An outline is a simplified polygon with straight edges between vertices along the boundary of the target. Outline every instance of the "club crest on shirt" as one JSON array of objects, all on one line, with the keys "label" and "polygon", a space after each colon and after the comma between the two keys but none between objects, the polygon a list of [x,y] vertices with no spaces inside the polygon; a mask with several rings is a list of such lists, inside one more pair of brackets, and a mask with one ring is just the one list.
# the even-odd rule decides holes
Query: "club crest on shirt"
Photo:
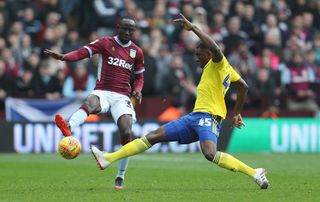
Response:
[{"label": "club crest on shirt", "polygon": [[115,51],[115,47],[113,45],[112,47],[112,51]]},{"label": "club crest on shirt", "polygon": [[130,49],[130,53],[129,54],[131,58],[135,58],[136,56],[136,50],[134,49]]}]

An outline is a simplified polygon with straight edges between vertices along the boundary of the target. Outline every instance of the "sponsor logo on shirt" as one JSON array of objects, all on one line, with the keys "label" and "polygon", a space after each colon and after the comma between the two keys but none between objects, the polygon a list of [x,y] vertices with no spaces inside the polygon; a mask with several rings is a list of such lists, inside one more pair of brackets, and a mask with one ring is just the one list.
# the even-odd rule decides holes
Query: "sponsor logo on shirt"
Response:
[{"label": "sponsor logo on shirt", "polygon": [[110,56],[109,58],[108,56],[108,62],[107,62],[108,64],[120,67],[131,70],[133,66],[133,64],[130,64],[126,62],[126,61],[122,59],[116,58]]}]

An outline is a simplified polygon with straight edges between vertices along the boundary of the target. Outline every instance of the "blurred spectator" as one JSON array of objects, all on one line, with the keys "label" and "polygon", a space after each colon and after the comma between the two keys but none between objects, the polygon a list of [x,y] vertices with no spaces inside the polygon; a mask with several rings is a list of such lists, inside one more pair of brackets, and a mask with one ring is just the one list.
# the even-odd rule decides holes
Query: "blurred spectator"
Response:
[{"label": "blurred spectator", "polygon": [[244,69],[248,69],[248,76],[255,74],[256,70],[256,63],[254,55],[250,52],[246,43],[244,42],[246,41],[241,41],[238,46],[237,51],[235,51],[228,56],[229,62],[232,66],[235,66],[241,69],[246,68]]},{"label": "blurred spectator", "polygon": [[35,90],[35,94],[37,97],[44,98],[50,100],[54,100],[62,98],[61,93],[61,84],[57,77],[52,74],[51,74],[49,65],[47,61],[42,61],[33,79],[34,79]]},{"label": "blurred spectator", "polygon": [[[316,58],[314,49],[311,49],[306,52],[305,63],[305,67],[313,72],[315,76],[314,82],[312,88],[314,92],[315,92],[319,91],[320,87],[320,64],[317,64],[316,62]],[[318,92],[318,98],[320,98],[320,94]]]},{"label": "blurred spectator", "polygon": [[33,52],[40,52],[39,48],[36,48],[32,46],[32,44],[31,37],[29,35],[25,34],[25,36],[24,34],[21,40],[21,48],[20,50],[21,54],[22,64],[26,62],[29,58]]},{"label": "blurred spectator", "polygon": [[[265,45],[271,47],[269,46],[276,47],[281,47],[282,43],[282,35],[283,35],[282,31],[278,25],[278,21],[275,14],[271,13],[266,15],[266,23],[263,23],[261,26],[261,30],[263,34],[265,34],[266,39],[265,40]],[[274,38],[271,38],[272,37]]]},{"label": "blurred spectator", "polygon": [[92,2],[95,14],[96,14],[94,19],[91,19],[93,24],[93,22],[97,22],[97,27],[105,30],[103,35],[112,35],[113,33],[113,26],[118,17],[117,15],[118,11],[122,6],[123,8],[123,3],[122,1],[114,0],[93,0]]},{"label": "blurred spectator", "polygon": [[188,2],[188,3],[183,4],[181,10],[182,10],[182,14],[188,19],[190,20],[190,18],[191,20],[194,13],[194,8],[192,4],[190,3],[192,2]]},{"label": "blurred spectator", "polygon": [[158,54],[155,56],[158,70],[158,75],[159,73],[167,70],[169,66],[171,61],[171,57],[168,46],[164,44],[160,46]]},{"label": "blurred spectator", "polygon": [[59,84],[57,89],[58,89],[59,92],[62,92],[62,89],[64,85],[65,80],[67,76],[65,71],[61,69],[60,69],[56,72],[55,76],[57,79]]},{"label": "blurred spectator", "polygon": [[286,33],[287,32],[289,28],[288,23],[289,17],[291,16],[291,12],[287,5],[286,0],[278,0],[276,3],[276,14],[278,21],[279,27],[282,31]]},{"label": "blurred spectator", "polygon": [[1,1],[6,3],[3,5],[6,9],[8,13],[10,20],[15,21],[19,21],[23,19],[24,11],[25,8],[29,7],[33,7],[34,5],[34,1],[28,1],[16,0],[13,0],[9,1]]},{"label": "blurred spectator", "polygon": [[316,32],[316,28],[314,27],[313,26],[314,21],[314,17],[312,13],[307,11],[306,11],[302,13],[303,32],[305,33],[307,40],[307,41],[311,41],[313,37]]},{"label": "blurred spectator", "polygon": [[253,78],[252,84],[249,92],[252,97],[251,104],[255,106],[256,107],[261,107],[265,108],[267,106],[273,106],[276,104],[272,102],[275,98],[276,94],[276,84],[274,79],[272,76],[271,69],[263,68],[259,68],[261,69],[258,69],[256,74]]},{"label": "blurred spectator", "polygon": [[64,43],[67,33],[67,28],[66,24],[62,23],[58,23],[60,24],[56,24],[58,25],[54,27],[54,33],[55,45],[59,46],[57,47],[62,47]]},{"label": "blurred spectator", "polygon": [[4,38],[0,38],[0,51],[2,52],[7,46],[6,42]]},{"label": "blurred spectator", "polygon": [[316,63],[319,64],[320,64],[320,33],[319,33],[315,36],[314,41],[315,50],[316,58]]},{"label": "blurred spectator", "polygon": [[33,51],[24,63],[23,65],[23,69],[29,69],[34,72],[36,72],[38,68],[40,63],[40,59],[39,54],[38,54],[34,52]]},{"label": "blurred spectator", "polygon": [[[207,14],[206,10],[202,7],[198,7],[194,9],[194,12],[192,18],[192,23],[199,27],[202,30],[207,33],[209,33],[209,29],[207,19]],[[192,40],[193,42],[197,42],[199,39],[195,33],[191,32]]]},{"label": "blurred spectator", "polygon": [[6,37],[8,29],[8,25],[7,20],[4,14],[5,13],[0,12],[0,37]]},{"label": "blurred spectator", "polygon": [[3,50],[2,51],[2,56],[4,63],[5,61],[6,72],[9,76],[14,77],[14,78],[18,76],[20,72],[20,67],[18,63],[14,57],[13,58],[12,51],[10,49],[6,48]]},{"label": "blurred spectator", "polygon": [[[53,42],[54,35],[54,31],[53,33],[54,27],[58,25],[60,21],[60,16],[58,13],[54,12],[49,12],[46,16],[42,27],[37,36],[38,37],[36,42],[43,48],[49,48],[54,45],[54,40]],[[47,43],[49,44],[46,44]]]},{"label": "blurred spectator", "polygon": [[[48,61],[50,74],[53,75],[59,70],[61,70],[59,69],[65,70],[65,68],[67,68],[66,63],[65,61],[59,61],[52,58],[48,58],[47,61]],[[57,46],[56,46],[51,49],[55,51],[60,51],[60,48]],[[72,70],[68,69],[67,70],[67,72],[69,72]]]},{"label": "blurred spectator", "polygon": [[4,108],[4,104],[5,98],[11,95],[12,93],[12,81],[10,77],[6,74],[5,69],[5,64],[3,60],[0,60],[0,110],[3,110]]},{"label": "blurred spectator", "polygon": [[271,49],[267,48],[265,48],[261,50],[261,54],[257,55],[256,58],[256,64],[258,68],[262,67],[263,65],[263,59],[268,59],[270,64],[271,69],[273,70],[277,70],[280,62],[280,57],[273,53]]},{"label": "blurred spectator", "polygon": [[196,87],[195,86],[192,79],[191,74],[188,70],[188,69],[184,67],[184,62],[183,64],[182,57],[178,54],[177,54],[173,56],[170,64],[170,68],[165,71],[160,72],[157,76],[157,84],[158,92],[162,95],[167,95],[172,96],[176,98],[181,98],[183,104],[186,100],[187,96],[181,97],[184,90],[186,92],[189,94],[195,94]]},{"label": "blurred spectator", "polygon": [[[63,45],[62,48],[62,52],[65,53],[70,52],[74,50],[76,50],[82,47],[84,45],[80,42],[79,37],[79,33],[75,30],[70,30],[68,33],[67,39],[65,40]],[[69,64],[68,62],[68,67],[70,67],[72,71],[75,69],[76,64],[70,62]]]},{"label": "blurred spectator", "polygon": [[227,31],[225,25],[225,17],[222,12],[218,11],[217,11],[212,14],[212,19],[209,19],[212,21],[209,21],[210,25],[210,32],[215,40],[217,40],[221,41],[226,34],[227,36]]},{"label": "blurred spectator", "polygon": [[66,78],[66,79],[63,86],[63,96],[69,98],[83,99],[87,97],[92,90],[94,89],[95,85],[95,78],[91,75],[88,72],[83,62],[81,61],[77,63],[74,73]]},{"label": "blurred spectator", "polygon": [[[164,1],[158,1],[154,8],[152,15],[151,26],[157,28],[161,30],[165,30],[167,25],[166,18],[166,6]],[[145,11],[148,12],[148,10]],[[147,1],[150,2],[152,1]]]},{"label": "blurred spectator", "polygon": [[240,30],[241,24],[240,18],[237,16],[233,16],[229,18],[227,26],[228,30],[228,32],[227,36],[224,37],[223,42],[225,46],[225,54],[228,55],[232,52],[236,50],[240,43],[242,41],[247,39],[247,34],[244,32]]},{"label": "blurred spectator", "polygon": [[266,21],[266,18],[269,13],[272,13],[273,9],[273,0],[263,0],[259,1],[255,1],[258,5],[257,4],[257,8],[258,6],[256,14],[257,20],[260,23],[262,23]]},{"label": "blurred spectator", "polygon": [[147,18],[146,18],[144,10],[140,9],[137,9],[135,13],[134,17],[136,21],[136,26],[144,32],[148,32],[150,29],[150,24]]},{"label": "blurred spectator", "polygon": [[42,5],[38,5],[42,8],[39,8],[40,14],[40,19],[43,23],[44,22],[48,15],[48,14],[52,13],[56,13],[59,19],[63,18],[62,17],[60,9],[60,0],[45,0]]},{"label": "blurred spectator", "polygon": [[296,42],[302,51],[304,51],[312,47],[311,43],[310,38],[309,39],[306,32],[304,32],[303,25],[303,19],[301,15],[297,15],[293,17],[291,21],[291,29],[290,38]]},{"label": "blurred spectator", "polygon": [[64,18],[68,18],[71,14],[72,13],[74,12],[79,3],[81,3],[80,1],[76,0],[60,0],[60,10],[63,15]]},{"label": "blurred spectator", "polygon": [[245,14],[245,6],[243,1],[241,0],[236,0],[232,2],[230,9],[231,12],[235,14],[241,18],[243,18]]},{"label": "blurred spectator", "polygon": [[294,1],[288,1],[293,14],[295,15],[299,14],[303,14],[301,13],[308,10],[307,0],[296,0]]},{"label": "blurred spectator", "polygon": [[247,4],[245,5],[244,6],[244,15],[242,19],[241,26],[241,30],[248,34],[248,35],[250,46],[258,46],[259,48],[259,41],[261,40],[260,33],[260,29],[259,24],[255,18],[256,16],[256,12],[254,6],[251,4]]},{"label": "blurred spectator", "polygon": [[[22,62],[22,56],[21,49],[20,36],[16,34],[11,34],[7,37],[8,39],[8,40],[10,47],[11,54],[14,59],[17,63],[19,68]],[[21,39],[23,36],[22,34]]]},{"label": "blurred spectator", "polygon": [[155,57],[150,54],[151,48],[151,44],[147,37],[146,39],[141,42],[140,46],[144,53],[144,64],[146,71],[145,69],[144,76],[144,86],[142,90],[143,97],[144,96],[152,96],[156,95],[155,80],[158,69]]},{"label": "blurred spectator", "polygon": [[14,21],[11,25],[10,30],[8,34],[11,34],[16,35],[20,38],[24,34],[23,30],[23,26],[22,22],[18,21]]},{"label": "blurred spectator", "polygon": [[28,98],[32,98],[36,96],[35,83],[34,84],[33,74],[32,70],[29,69],[25,69],[22,73],[23,74],[16,79],[14,84],[13,95],[16,97]]},{"label": "blurred spectator", "polygon": [[62,47],[62,51],[65,52],[70,52],[74,50],[76,50],[82,47],[83,45],[80,41],[79,37],[79,33],[75,30],[70,30],[67,35],[67,39],[65,40],[63,45]]},{"label": "blurred spectator", "polygon": [[287,86],[289,98],[287,100],[287,106],[289,110],[305,110],[318,111],[318,106],[314,99],[316,94],[311,90],[311,84],[314,80],[315,76],[312,69],[308,68],[303,65],[303,55],[299,52],[293,52],[291,63],[289,64],[287,72],[283,76],[283,81]]},{"label": "blurred spectator", "polygon": [[24,9],[23,25],[23,29],[25,33],[30,35],[31,37],[31,39],[36,40],[37,34],[38,34],[40,30],[42,25],[40,21],[35,18],[35,14],[33,9],[29,7],[25,8],[27,9]]}]

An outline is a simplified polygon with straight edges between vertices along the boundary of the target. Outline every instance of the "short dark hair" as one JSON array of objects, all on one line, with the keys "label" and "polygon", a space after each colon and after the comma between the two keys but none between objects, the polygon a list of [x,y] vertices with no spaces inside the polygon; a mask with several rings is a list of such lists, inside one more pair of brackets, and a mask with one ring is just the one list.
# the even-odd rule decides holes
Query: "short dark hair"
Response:
[{"label": "short dark hair", "polygon": [[129,16],[125,16],[121,17],[121,18],[120,22],[121,21],[125,19],[133,20],[136,24],[136,21],[133,17]]}]

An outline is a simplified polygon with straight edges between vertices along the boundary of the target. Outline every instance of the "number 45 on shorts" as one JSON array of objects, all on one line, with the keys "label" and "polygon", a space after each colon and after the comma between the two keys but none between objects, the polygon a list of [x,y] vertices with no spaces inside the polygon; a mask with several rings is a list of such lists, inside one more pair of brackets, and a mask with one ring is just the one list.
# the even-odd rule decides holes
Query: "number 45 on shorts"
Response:
[{"label": "number 45 on shorts", "polygon": [[201,118],[199,121],[198,125],[201,126],[211,126],[212,124],[212,119],[210,118]]}]

